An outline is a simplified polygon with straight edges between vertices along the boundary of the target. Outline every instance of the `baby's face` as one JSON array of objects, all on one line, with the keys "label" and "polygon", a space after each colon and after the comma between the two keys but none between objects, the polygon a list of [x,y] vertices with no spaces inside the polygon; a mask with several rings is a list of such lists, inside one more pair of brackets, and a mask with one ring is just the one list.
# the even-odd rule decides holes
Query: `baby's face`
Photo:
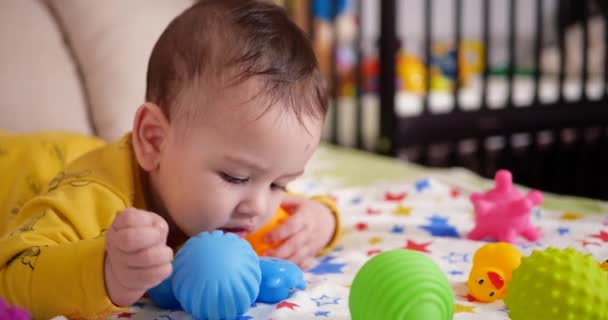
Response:
[{"label": "baby's face", "polygon": [[296,116],[279,105],[273,105],[262,115],[264,107],[255,99],[244,102],[237,96],[224,95],[216,100],[217,106],[210,109],[196,128],[186,129],[187,134],[179,134],[172,129],[160,163],[156,188],[162,199],[163,204],[178,227],[190,237],[204,231],[220,229],[241,234],[251,233],[265,224],[278,209],[288,183],[301,175],[320,139],[323,122],[309,117],[304,119],[305,126],[298,121]]}]

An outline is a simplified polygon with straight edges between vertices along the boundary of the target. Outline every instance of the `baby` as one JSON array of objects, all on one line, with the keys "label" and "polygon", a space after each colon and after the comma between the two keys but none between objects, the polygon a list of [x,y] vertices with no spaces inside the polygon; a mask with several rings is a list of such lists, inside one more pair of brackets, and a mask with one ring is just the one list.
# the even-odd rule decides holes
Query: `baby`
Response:
[{"label": "baby", "polygon": [[290,217],[266,237],[266,241],[282,243],[277,248],[267,251],[267,255],[288,259],[304,267],[310,266],[316,256],[332,245],[336,238],[339,222],[335,206],[326,196],[309,199],[286,193],[286,184],[300,176],[319,142],[327,108],[322,82],[313,51],[306,37],[280,8],[266,2],[241,0],[211,0],[199,2],[172,21],[154,46],[148,65],[146,101],[137,111],[131,132],[115,143],[104,145],[97,139],[67,134],[0,135],[0,167],[4,176],[0,184],[0,210],[0,222],[0,262],[0,295],[10,303],[26,308],[37,318],[47,318],[60,314],[76,318],[99,318],[135,302],[148,290],[170,275],[174,251],[189,238],[201,232],[218,229],[245,235],[253,232],[269,221],[281,205],[290,212]]}]

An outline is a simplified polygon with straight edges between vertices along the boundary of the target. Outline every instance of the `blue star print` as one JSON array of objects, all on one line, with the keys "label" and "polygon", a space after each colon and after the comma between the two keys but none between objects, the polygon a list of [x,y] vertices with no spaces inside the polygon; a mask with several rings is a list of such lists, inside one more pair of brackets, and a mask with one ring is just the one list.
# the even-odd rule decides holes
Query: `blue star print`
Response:
[{"label": "blue star print", "polygon": [[419,227],[424,229],[428,232],[433,236],[444,237],[449,237],[460,238],[460,236],[456,230],[454,226],[448,224],[448,217],[443,217],[436,215],[431,216],[433,217],[428,218],[430,225],[424,225]]},{"label": "blue star print", "polygon": [[464,273],[462,271],[456,270],[452,270],[447,272],[450,273],[448,274],[455,276],[459,275],[463,275]]},{"label": "blue star print", "polygon": [[358,196],[351,199],[351,204],[356,205],[361,203],[362,201],[362,197]]},{"label": "blue star print", "polygon": [[417,191],[419,193],[425,190],[426,189],[430,188],[430,182],[428,179],[424,179],[417,182],[416,181],[415,187]]},{"label": "blue star print", "polygon": [[315,317],[328,317],[329,311],[318,311],[314,313]]},{"label": "blue star print", "polygon": [[560,235],[564,235],[569,233],[570,232],[569,228],[565,227],[559,227],[557,230],[557,231],[559,234]]},{"label": "blue star print", "polygon": [[319,264],[315,267],[313,269],[309,270],[309,272],[317,275],[332,274],[339,274],[343,273],[342,268],[347,264],[343,263],[331,263],[331,261],[336,257],[332,256],[328,256],[324,258],[323,258]]},{"label": "blue star print", "polygon": [[541,243],[537,241],[538,242],[528,243],[523,243],[519,244],[519,247],[523,250],[525,250],[531,248],[538,247],[542,247],[542,245]]},{"label": "blue star print", "polygon": [[394,225],[391,230],[391,233],[399,234],[404,233],[404,227],[398,225]]},{"label": "blue star print", "polygon": [[319,307],[323,305],[337,305],[340,298],[333,298],[323,294],[322,296],[315,298],[311,298],[312,301],[315,302],[317,307]]},{"label": "blue star print", "polygon": [[449,252],[451,253],[447,256],[443,256],[442,259],[446,260],[451,264],[453,264],[461,262],[466,263],[468,259],[468,255],[467,253],[463,253]]}]

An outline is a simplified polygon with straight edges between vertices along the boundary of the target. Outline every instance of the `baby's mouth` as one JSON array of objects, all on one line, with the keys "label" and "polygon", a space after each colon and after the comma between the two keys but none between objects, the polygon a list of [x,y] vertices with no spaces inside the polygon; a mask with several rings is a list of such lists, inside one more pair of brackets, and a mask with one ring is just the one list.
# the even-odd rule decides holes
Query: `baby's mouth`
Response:
[{"label": "baby's mouth", "polygon": [[248,234],[251,232],[246,228],[237,227],[235,228],[222,228],[218,229],[226,233],[231,233],[235,234],[240,237],[243,238]]}]

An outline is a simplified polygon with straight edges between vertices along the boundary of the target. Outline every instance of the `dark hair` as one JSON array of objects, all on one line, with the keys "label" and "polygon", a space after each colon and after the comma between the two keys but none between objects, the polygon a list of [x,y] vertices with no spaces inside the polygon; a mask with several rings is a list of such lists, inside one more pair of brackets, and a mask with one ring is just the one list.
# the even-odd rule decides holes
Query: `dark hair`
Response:
[{"label": "dark hair", "polygon": [[[327,113],[327,103],[323,82],[313,50],[305,34],[291,20],[283,9],[271,3],[253,0],[203,0],[195,4],[173,20],[164,31],[155,45],[148,64],[146,100],[157,104],[169,119],[191,112],[196,114],[198,110],[186,110],[178,103],[180,95],[188,88],[196,90],[219,90],[215,85],[229,86],[238,85],[253,77],[262,81],[261,95],[270,99],[268,107],[278,101],[282,101],[288,110],[294,113],[301,122],[303,115],[321,118]],[[193,88],[198,82],[204,84],[204,88]]]}]

